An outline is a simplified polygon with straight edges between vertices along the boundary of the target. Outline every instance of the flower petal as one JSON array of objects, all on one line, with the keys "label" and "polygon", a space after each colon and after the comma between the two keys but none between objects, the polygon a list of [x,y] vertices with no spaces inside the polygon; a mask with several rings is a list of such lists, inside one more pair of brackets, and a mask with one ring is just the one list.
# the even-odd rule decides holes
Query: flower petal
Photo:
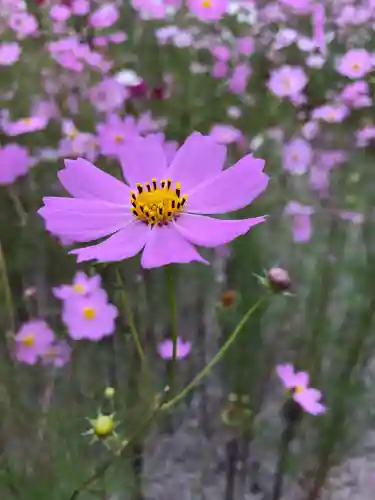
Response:
[{"label": "flower petal", "polygon": [[190,192],[186,206],[186,210],[190,212],[210,214],[218,214],[237,210],[251,203],[266,187],[270,178],[262,172],[264,165],[264,161],[259,159],[254,159],[251,155],[247,155],[234,165]]},{"label": "flower petal", "polygon": [[313,415],[318,415],[323,413],[326,411],[326,407],[320,403],[315,400],[315,395],[311,393],[311,389],[306,389],[300,392],[296,392],[293,396],[293,399],[307,412]]},{"label": "flower petal", "polygon": [[90,162],[82,158],[74,160],[71,159],[65,160],[65,169],[61,170],[58,174],[60,181],[66,190],[73,196],[78,198],[93,199],[100,199],[115,203],[128,204],[130,197],[130,188],[125,184],[114,177],[99,169]]},{"label": "flower petal", "polygon": [[187,138],[185,142],[176,153],[168,170],[168,176],[175,182],[180,182],[183,194],[207,180],[219,174],[223,167],[226,156],[226,150],[225,146],[219,145],[210,136],[204,136],[198,132],[195,132]]},{"label": "flower petal", "polygon": [[65,235],[69,235],[73,241],[88,241],[106,236],[115,232],[124,227],[129,219],[133,217],[128,207],[112,204],[104,201],[70,198],[47,197],[43,199],[45,206],[38,211],[45,221],[47,230],[54,234],[61,236]]},{"label": "flower petal", "polygon": [[290,389],[295,387],[295,377],[294,368],[292,364],[284,364],[282,365],[277,365],[276,370],[277,375],[278,375],[286,389]]},{"label": "flower petal", "polygon": [[305,388],[307,388],[309,384],[309,374],[306,372],[296,372],[295,377],[295,381],[296,387],[299,386]]},{"label": "flower petal", "polygon": [[227,243],[239,236],[248,232],[251,227],[264,221],[265,217],[252,218],[240,220],[222,220],[204,216],[196,215],[182,214],[175,223],[176,229],[189,241],[194,244],[202,246],[213,247]]},{"label": "flower petal", "polygon": [[202,258],[193,246],[177,231],[173,225],[169,224],[166,226],[157,226],[152,229],[144,250],[142,256],[141,265],[145,268],[153,268],[162,266],[173,263],[188,263],[193,261],[197,261],[208,264],[208,262]]},{"label": "flower petal", "polygon": [[120,261],[135,256],[144,246],[149,236],[149,228],[144,224],[135,220],[130,222],[118,232],[99,244],[71,251],[70,253],[78,255],[77,263],[90,260],[96,260],[102,262],[107,262]]},{"label": "flower petal", "polygon": [[125,144],[124,150],[121,154],[121,163],[124,176],[130,185],[134,187],[136,183],[140,183],[151,182],[152,178],[155,178],[159,181],[167,177],[167,164],[163,148],[159,141],[153,135],[145,138],[141,137],[130,138]]}]

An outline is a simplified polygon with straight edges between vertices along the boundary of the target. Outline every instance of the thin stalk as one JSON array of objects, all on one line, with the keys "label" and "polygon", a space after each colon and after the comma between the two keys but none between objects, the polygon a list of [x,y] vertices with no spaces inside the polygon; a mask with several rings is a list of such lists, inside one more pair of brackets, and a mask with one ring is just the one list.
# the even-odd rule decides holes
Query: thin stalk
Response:
[{"label": "thin stalk", "polygon": [[172,352],[172,359],[169,365],[169,384],[173,395],[173,391],[175,383],[175,374],[177,354],[177,341],[178,337],[177,328],[177,312],[176,303],[175,284],[173,268],[170,266],[166,268],[168,288],[169,297],[170,303],[171,325],[171,335],[173,347]]},{"label": "thin stalk", "polygon": [[121,304],[125,312],[131,333],[138,353],[139,357],[143,363],[145,359],[145,356],[138,331],[136,327],[133,313],[128,301],[126,292],[124,284],[122,279],[121,274],[117,268],[116,271],[116,276],[117,284],[120,290]]},{"label": "thin stalk", "polygon": [[187,395],[221,359],[234,342],[252,314],[256,311],[265,300],[266,296],[262,296],[255,304],[250,307],[219,351],[212,359],[193,379],[182,391],[169,401],[164,404],[161,409],[164,410],[168,410]]}]

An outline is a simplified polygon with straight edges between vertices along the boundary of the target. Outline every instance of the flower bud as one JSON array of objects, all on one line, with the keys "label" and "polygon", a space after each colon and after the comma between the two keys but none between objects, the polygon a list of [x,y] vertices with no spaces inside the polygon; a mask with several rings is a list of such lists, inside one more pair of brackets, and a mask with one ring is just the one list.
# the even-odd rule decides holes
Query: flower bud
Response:
[{"label": "flower bud", "polygon": [[292,282],[288,272],[282,268],[275,267],[270,269],[267,274],[267,277],[270,288],[276,293],[281,293],[285,292],[289,290],[292,284]]},{"label": "flower bud", "polygon": [[104,438],[113,433],[115,426],[114,421],[112,415],[104,415],[100,414],[96,419],[91,421],[92,427],[95,434],[98,438]]},{"label": "flower bud", "polygon": [[104,394],[107,399],[111,399],[113,398],[115,393],[115,389],[112,387],[107,387],[104,392]]}]

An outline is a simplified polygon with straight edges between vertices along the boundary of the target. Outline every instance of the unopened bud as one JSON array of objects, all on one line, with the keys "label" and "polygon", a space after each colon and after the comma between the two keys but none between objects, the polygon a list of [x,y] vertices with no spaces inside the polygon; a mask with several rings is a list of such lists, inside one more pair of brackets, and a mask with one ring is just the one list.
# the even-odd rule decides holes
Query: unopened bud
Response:
[{"label": "unopened bud", "polygon": [[111,399],[113,398],[115,393],[115,389],[112,387],[107,387],[104,392],[105,397],[109,399]]},{"label": "unopened bud", "polygon": [[292,282],[288,272],[284,269],[275,267],[270,269],[267,274],[268,283],[270,287],[274,292],[279,293],[285,292],[289,290],[292,284]]},{"label": "unopened bud", "polygon": [[98,438],[103,438],[113,433],[115,425],[114,423],[113,416],[111,415],[99,415],[96,419],[92,421],[92,424],[93,430],[95,434]]},{"label": "unopened bud", "polygon": [[237,294],[236,290],[226,290],[221,293],[220,301],[222,306],[225,307],[229,307],[233,305],[236,302],[237,298]]}]

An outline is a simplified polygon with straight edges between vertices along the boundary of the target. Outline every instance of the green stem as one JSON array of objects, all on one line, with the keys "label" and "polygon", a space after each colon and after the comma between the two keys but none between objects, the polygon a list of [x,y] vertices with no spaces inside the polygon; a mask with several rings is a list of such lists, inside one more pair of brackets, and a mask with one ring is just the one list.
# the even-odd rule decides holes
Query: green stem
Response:
[{"label": "green stem", "polygon": [[121,304],[125,312],[131,333],[136,346],[137,352],[143,364],[145,357],[144,350],[143,350],[138,331],[135,324],[133,313],[128,301],[126,293],[124,284],[122,279],[121,274],[117,268],[116,273],[117,284],[120,290],[121,300]]},{"label": "green stem", "polygon": [[169,401],[164,404],[161,409],[164,410],[168,410],[187,395],[200,381],[221,359],[229,348],[234,342],[252,314],[258,309],[265,299],[266,296],[262,296],[255,304],[250,307],[219,351],[212,359],[193,379],[182,391]]},{"label": "green stem", "polygon": [[175,382],[175,371],[177,355],[177,341],[178,337],[177,328],[177,318],[176,297],[175,290],[174,269],[170,266],[166,268],[168,286],[168,290],[170,302],[171,324],[171,335],[173,347],[172,352],[172,359],[170,363],[169,382],[170,387],[173,395],[173,390]]}]

